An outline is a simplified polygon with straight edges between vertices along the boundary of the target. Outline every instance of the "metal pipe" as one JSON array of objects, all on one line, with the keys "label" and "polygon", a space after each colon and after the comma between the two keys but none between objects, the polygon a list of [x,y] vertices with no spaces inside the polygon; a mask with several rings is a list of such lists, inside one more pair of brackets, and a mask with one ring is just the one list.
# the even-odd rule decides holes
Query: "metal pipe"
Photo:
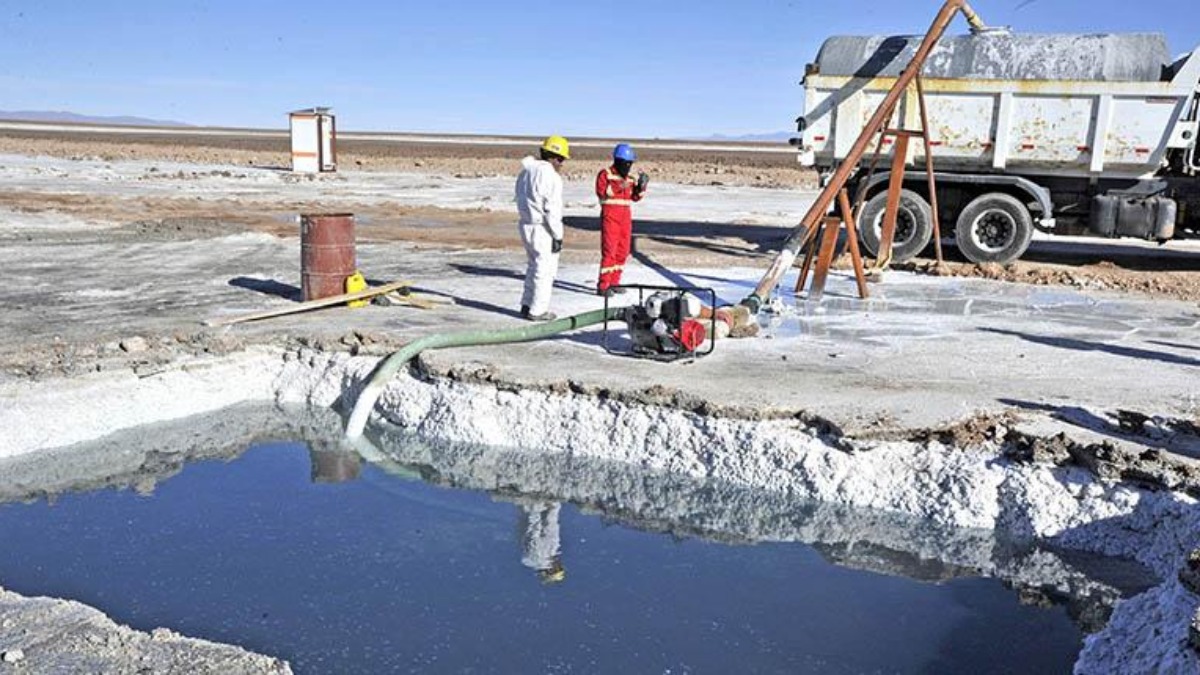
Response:
[{"label": "metal pipe", "polygon": [[928,188],[932,219],[936,258],[939,265],[944,262],[941,241],[940,217],[932,150],[931,135],[922,78],[919,74],[915,79],[919,104],[919,108],[923,137]]},{"label": "metal pipe", "polygon": [[970,4],[965,1],[961,3],[961,10],[963,14],[970,26],[971,32],[976,34],[986,32],[990,29],[989,28],[971,6]]},{"label": "metal pipe", "polygon": [[[895,138],[888,189],[886,193],[886,202],[875,269],[882,271],[890,265],[899,208],[904,179],[911,133],[906,131],[894,132]],[[870,222],[867,227],[874,227]]]},{"label": "metal pipe", "polygon": [[514,343],[538,340],[560,333],[620,318],[623,307],[610,307],[552,321],[510,329],[468,331],[430,335],[409,343],[383,360],[372,374],[359,394],[348,422],[345,434],[346,440],[352,442],[361,437],[370,414],[389,380],[408,362],[426,350],[450,347]]},{"label": "metal pipe", "polygon": [[838,200],[847,233],[847,247],[849,248],[860,298],[865,299],[869,297],[869,291],[866,284],[861,254],[859,250],[856,217],[849,201],[847,190],[842,189],[838,196]]},{"label": "metal pipe", "polygon": [[875,133],[880,130],[905,90],[920,71],[933,48],[945,32],[950,22],[958,12],[970,10],[969,21],[971,15],[982,26],[977,16],[963,0],[947,0],[935,18],[912,60],[899,77],[861,133],[846,157],[797,227],[792,232],[781,251],[758,284],[753,294],[741,302],[750,309],[750,315],[756,314],[787,271],[792,267],[809,229],[816,227],[852,174]]}]

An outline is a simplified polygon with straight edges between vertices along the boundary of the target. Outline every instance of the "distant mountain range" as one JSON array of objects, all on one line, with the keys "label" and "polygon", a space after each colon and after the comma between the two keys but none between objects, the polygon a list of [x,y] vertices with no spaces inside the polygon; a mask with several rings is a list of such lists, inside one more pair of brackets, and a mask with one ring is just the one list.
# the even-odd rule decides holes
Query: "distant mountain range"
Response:
[{"label": "distant mountain range", "polygon": [[192,126],[182,122],[166,120],[159,120],[130,116],[92,116],[63,111],[6,111],[0,110],[0,120],[47,122],[82,123],[136,126],[158,126],[179,127]]},{"label": "distant mountain range", "polygon": [[[12,111],[0,110],[0,120],[54,123],[72,123],[136,126],[181,127],[195,126],[187,123],[170,120],[161,120],[132,116],[106,116],[86,115],[65,111]],[[797,133],[790,131],[736,135],[717,134],[679,138],[674,140],[697,141],[749,142],[785,143]]]},{"label": "distant mountain range", "polygon": [[734,141],[757,142],[780,142],[785,143],[791,138],[796,136],[798,132],[790,131],[781,131],[777,132],[737,135],[714,134],[706,137],[694,137],[683,140],[710,141]]}]

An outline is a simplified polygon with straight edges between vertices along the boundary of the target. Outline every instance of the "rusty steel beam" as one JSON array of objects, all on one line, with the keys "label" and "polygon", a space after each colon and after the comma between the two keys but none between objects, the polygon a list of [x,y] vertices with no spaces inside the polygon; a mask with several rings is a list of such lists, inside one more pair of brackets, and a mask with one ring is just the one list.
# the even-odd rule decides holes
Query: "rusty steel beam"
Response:
[{"label": "rusty steel beam", "polygon": [[787,271],[792,267],[810,229],[815,228],[828,211],[836,196],[844,186],[856,168],[873,136],[881,130],[905,90],[921,70],[930,53],[945,32],[953,18],[960,12],[964,14],[974,30],[982,30],[983,24],[976,13],[964,0],[947,0],[937,14],[912,60],[897,80],[863,130],[846,157],[797,227],[792,232],[781,251],[755,288],[755,292],[740,303],[755,315]]},{"label": "rusty steel beam", "polygon": [[876,268],[881,270],[889,265],[892,257],[892,249],[897,221],[909,145],[909,139],[913,134],[909,132],[898,133],[893,131],[895,135],[894,153],[891,165],[885,210],[881,231],[881,237],[877,257]]},{"label": "rusty steel beam", "polygon": [[[840,230],[844,227],[847,233],[847,244],[851,259],[860,298],[866,300],[869,296],[863,264],[857,238],[857,227],[847,191],[844,189],[838,193],[838,204],[840,208],[840,217],[831,215],[824,218],[822,228],[823,236],[810,236],[802,248],[804,252],[804,260],[794,293],[798,296],[804,288],[810,272],[816,262],[816,270],[812,286],[808,294],[808,300],[818,300],[822,297],[830,265],[833,259]],[[808,231],[815,235],[818,229]]]},{"label": "rusty steel beam", "polygon": [[801,268],[794,291],[794,295],[799,295],[805,287],[812,265],[815,254],[815,237],[817,229],[809,230],[810,235],[801,246],[801,251],[805,252],[804,261]]},{"label": "rusty steel beam", "polygon": [[816,254],[816,262],[812,285],[807,296],[811,300],[818,300],[822,298],[836,247],[836,241],[842,225],[841,219],[835,216],[827,216],[823,219],[822,234]]},{"label": "rusty steel beam", "polygon": [[838,200],[844,224],[847,231],[847,245],[850,252],[860,299],[866,299],[870,296],[866,282],[864,268],[858,242],[858,234],[853,210],[848,197],[847,191],[843,189],[838,196]]},{"label": "rusty steel beam", "polygon": [[918,98],[921,123],[923,134],[927,179],[932,218],[933,234],[937,261],[939,265],[944,262],[941,241],[941,233],[939,209],[928,118],[922,78],[919,74],[915,79]]}]

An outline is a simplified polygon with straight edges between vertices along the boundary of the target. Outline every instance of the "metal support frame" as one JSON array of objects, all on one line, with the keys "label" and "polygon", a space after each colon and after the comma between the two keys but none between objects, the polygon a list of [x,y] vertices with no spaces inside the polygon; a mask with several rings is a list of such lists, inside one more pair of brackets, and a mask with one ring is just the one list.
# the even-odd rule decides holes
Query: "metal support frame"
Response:
[{"label": "metal support frame", "polygon": [[[941,245],[941,233],[935,174],[933,167],[932,146],[929,133],[928,118],[921,75],[917,74],[914,79],[921,123],[920,130],[902,129],[885,129],[880,137],[895,137],[894,154],[892,161],[880,245],[874,271],[879,272],[887,268],[890,263],[901,194],[908,160],[909,140],[915,136],[920,136],[923,142],[936,255],[938,264],[944,263]],[[876,158],[871,165],[873,171],[882,148],[881,142],[876,149]],[[865,198],[866,192],[861,192],[860,199]],[[894,116],[894,109],[888,117]]]},{"label": "metal support frame", "polygon": [[784,246],[751,295],[741,302],[755,313],[794,263],[809,234],[825,216],[837,195],[855,171],[873,137],[885,129],[885,123],[891,116],[902,94],[917,77],[929,55],[959,11],[966,17],[974,32],[986,29],[983,23],[965,0],[947,0],[938,12],[913,58],[886,95],[883,101],[869,120],[848,154],[788,239]]},{"label": "metal support frame", "polygon": [[860,299],[868,299],[869,293],[861,253],[859,248],[856,221],[846,190],[842,190],[838,196],[838,200],[841,216],[826,216],[823,221],[822,236],[818,236],[815,228],[803,248],[805,252],[804,260],[794,293],[798,295],[802,292],[815,260],[816,266],[812,285],[809,290],[807,300],[820,300],[823,296],[830,266],[834,257],[839,232],[844,227],[847,233],[847,247],[851,256],[858,291]]},{"label": "metal support frame", "polygon": [[[928,117],[922,77],[918,74],[915,80],[917,91],[926,163],[926,171],[928,183],[929,199],[931,207],[932,220],[936,259],[939,265],[944,262],[941,239],[940,217],[936,183],[932,152],[932,144],[930,138]],[[974,15],[974,21],[979,21],[978,15]]]}]

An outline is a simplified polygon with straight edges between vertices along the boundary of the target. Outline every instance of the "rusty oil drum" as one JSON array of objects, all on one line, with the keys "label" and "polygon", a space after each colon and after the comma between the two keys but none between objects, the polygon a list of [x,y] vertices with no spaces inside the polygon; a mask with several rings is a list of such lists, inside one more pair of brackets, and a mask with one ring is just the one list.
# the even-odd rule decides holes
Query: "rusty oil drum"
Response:
[{"label": "rusty oil drum", "polygon": [[338,295],[345,293],[345,279],[354,274],[357,268],[353,214],[312,214],[301,216],[301,280],[303,300],[308,301]]}]

